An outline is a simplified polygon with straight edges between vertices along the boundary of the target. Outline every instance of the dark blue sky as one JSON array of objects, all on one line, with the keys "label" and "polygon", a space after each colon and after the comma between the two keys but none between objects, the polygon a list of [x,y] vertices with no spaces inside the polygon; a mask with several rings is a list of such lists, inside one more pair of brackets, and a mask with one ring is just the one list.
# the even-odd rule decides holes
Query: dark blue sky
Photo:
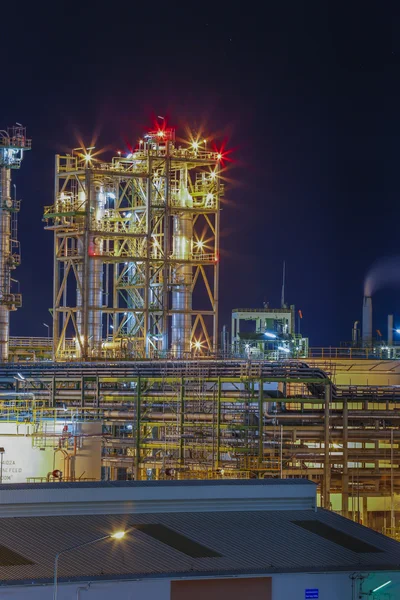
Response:
[{"label": "dark blue sky", "polygon": [[[85,8],[63,4],[56,15],[53,3],[32,3],[29,9],[2,7],[1,67],[2,79],[0,110],[2,128],[16,121],[26,124],[34,145],[15,181],[23,201],[19,224],[23,263],[15,274],[21,282],[24,307],[11,317],[11,334],[44,336],[52,299],[52,234],[43,230],[42,206],[52,203],[54,154],[75,146],[78,134],[88,143],[97,131],[99,144],[123,149],[125,140],[136,140],[155,114],[169,115],[171,125],[196,128],[202,124],[234,150],[232,167],[226,175],[232,180],[222,215],[221,244],[221,324],[229,322],[232,307],[259,307],[266,298],[272,306],[279,304],[282,261],[287,261],[287,299],[303,312],[302,328],[314,345],[335,345],[350,338],[353,321],[361,316],[363,281],[370,264],[380,256],[400,254],[398,237],[400,182],[398,175],[400,124],[400,12],[395,3],[367,3],[302,2],[294,1],[265,2],[261,10],[256,3],[198,4],[169,2],[139,10],[136,3],[121,5],[90,3]],[[386,314],[393,311],[400,318],[400,291],[391,289],[375,294],[375,326],[385,331]]]}]

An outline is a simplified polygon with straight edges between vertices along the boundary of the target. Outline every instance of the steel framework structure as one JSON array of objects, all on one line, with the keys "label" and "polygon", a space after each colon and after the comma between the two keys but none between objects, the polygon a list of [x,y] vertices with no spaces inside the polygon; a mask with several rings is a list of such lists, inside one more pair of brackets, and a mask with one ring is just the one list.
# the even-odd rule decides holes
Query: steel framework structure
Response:
[{"label": "steel framework structure", "polygon": [[[216,351],[217,345],[219,226],[220,197],[224,189],[220,181],[220,154],[209,150],[196,143],[184,148],[176,144],[174,130],[159,130],[148,133],[134,151],[125,157],[117,156],[107,163],[99,161],[87,151],[56,157],[54,205],[45,207],[44,217],[46,228],[54,231],[54,259],[53,348],[55,360],[72,359],[88,360],[111,358],[125,359],[150,358],[170,355],[180,358]],[[72,347],[67,337],[76,340]]]}]

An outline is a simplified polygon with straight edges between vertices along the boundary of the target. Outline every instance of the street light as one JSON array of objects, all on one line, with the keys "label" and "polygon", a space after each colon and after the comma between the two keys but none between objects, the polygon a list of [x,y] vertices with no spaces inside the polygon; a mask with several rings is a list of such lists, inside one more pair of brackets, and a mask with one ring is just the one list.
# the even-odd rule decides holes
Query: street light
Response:
[{"label": "street light", "polygon": [[119,531],[111,534],[97,538],[93,540],[67,548],[59,552],[55,555],[54,568],[54,583],[53,600],[57,600],[58,595],[58,564],[59,558],[62,554],[90,545],[94,544],[103,540],[112,538],[119,540],[125,536],[126,532],[124,531]]},{"label": "street light", "polygon": [[50,334],[50,329],[49,325],[43,322],[43,325],[47,328],[48,336],[47,336],[49,340]]}]

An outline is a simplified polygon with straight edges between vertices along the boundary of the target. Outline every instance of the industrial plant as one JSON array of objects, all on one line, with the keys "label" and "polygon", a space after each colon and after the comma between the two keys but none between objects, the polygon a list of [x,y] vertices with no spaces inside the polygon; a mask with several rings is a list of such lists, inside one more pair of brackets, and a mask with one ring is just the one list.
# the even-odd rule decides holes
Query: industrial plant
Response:
[{"label": "industrial plant", "polygon": [[43,210],[45,233],[54,237],[54,281],[52,337],[9,337],[9,316],[22,302],[10,273],[20,263],[16,224],[19,203],[11,193],[11,170],[20,167],[24,152],[32,147],[24,128],[18,125],[0,134],[0,483],[105,480],[149,480],[307,478],[317,484],[320,505],[397,538],[400,518],[400,410],[400,347],[393,346],[393,317],[389,316],[386,342],[373,340],[371,296],[363,297],[361,329],[356,321],[351,343],[339,348],[313,348],[300,330],[301,313],[285,302],[283,282],[281,307],[233,308],[231,332],[218,324],[219,283],[220,203],[224,192],[223,157],[206,139],[178,140],[173,129],[159,128],[145,134],[128,154],[117,153],[109,162],[103,162],[93,148],[79,148],[55,159],[54,203]]}]

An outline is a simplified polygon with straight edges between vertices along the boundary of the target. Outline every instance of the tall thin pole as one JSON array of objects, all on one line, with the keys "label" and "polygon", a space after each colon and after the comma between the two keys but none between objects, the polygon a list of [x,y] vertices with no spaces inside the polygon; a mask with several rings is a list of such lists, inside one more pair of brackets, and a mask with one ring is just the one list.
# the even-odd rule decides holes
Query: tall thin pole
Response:
[{"label": "tall thin pole", "polygon": [[331,383],[327,383],[325,387],[325,403],[324,426],[324,469],[323,502],[323,507],[329,510],[330,506],[330,413],[331,391]]},{"label": "tall thin pole", "polygon": [[283,426],[281,423],[280,430],[280,478],[283,479]]},{"label": "tall thin pole", "polygon": [[394,483],[393,462],[393,429],[391,429],[391,524],[392,534],[393,534],[395,526],[394,502]]},{"label": "tall thin pole", "polygon": [[343,464],[342,487],[342,515],[348,519],[349,483],[348,460],[348,401],[346,397],[343,401]]},{"label": "tall thin pole", "polygon": [[282,281],[281,300],[281,308],[284,308],[285,306],[285,261],[283,261],[283,272]]},{"label": "tall thin pole", "polygon": [[53,589],[53,600],[57,600],[58,594],[58,566],[59,558],[62,554],[78,549],[94,544],[103,540],[111,538],[115,538],[119,539],[123,537],[125,533],[121,532],[120,534],[115,534],[103,536],[94,540],[73,546],[65,549],[59,552],[55,555],[54,566]]}]

